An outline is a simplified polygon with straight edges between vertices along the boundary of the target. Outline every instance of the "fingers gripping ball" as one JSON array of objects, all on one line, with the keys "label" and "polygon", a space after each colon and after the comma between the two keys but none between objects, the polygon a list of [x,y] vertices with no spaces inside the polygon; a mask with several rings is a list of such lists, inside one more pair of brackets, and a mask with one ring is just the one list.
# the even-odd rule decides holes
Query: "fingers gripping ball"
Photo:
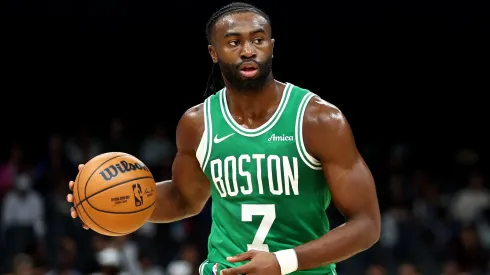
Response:
[{"label": "fingers gripping ball", "polygon": [[90,229],[107,236],[119,236],[131,233],[143,226],[152,213],[155,206],[156,196],[156,183],[149,169],[139,160],[134,156],[124,153],[115,152],[98,155],[89,161],[78,174],[73,188],[74,204],[78,216]]}]

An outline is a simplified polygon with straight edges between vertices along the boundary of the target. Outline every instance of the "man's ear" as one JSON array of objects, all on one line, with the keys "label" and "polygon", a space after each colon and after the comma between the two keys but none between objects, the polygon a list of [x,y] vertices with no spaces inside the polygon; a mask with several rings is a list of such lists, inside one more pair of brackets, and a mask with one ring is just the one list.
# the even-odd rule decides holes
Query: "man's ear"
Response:
[{"label": "man's ear", "polygon": [[[275,43],[275,39],[271,39],[272,47],[273,51],[274,49]],[[272,59],[273,57],[273,52],[272,54]]]},{"label": "man's ear", "polygon": [[208,46],[208,51],[210,55],[213,62],[213,63],[217,64],[218,62],[218,57],[216,53],[216,51],[214,47],[215,46],[209,45]]}]

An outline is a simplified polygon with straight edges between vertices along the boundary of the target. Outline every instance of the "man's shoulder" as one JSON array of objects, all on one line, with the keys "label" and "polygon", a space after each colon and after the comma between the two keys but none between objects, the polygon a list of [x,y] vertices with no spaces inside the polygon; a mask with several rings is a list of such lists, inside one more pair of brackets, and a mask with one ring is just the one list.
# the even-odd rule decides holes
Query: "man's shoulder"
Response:
[{"label": "man's shoulder", "polygon": [[204,132],[204,103],[201,103],[191,107],[185,111],[178,123],[176,134],[178,148],[184,144],[186,148],[192,148],[196,150],[202,136]]},{"label": "man's shoulder", "polygon": [[321,133],[326,137],[331,134],[343,132],[343,128],[350,128],[347,120],[340,108],[317,95],[314,95],[309,101],[306,107],[303,119],[303,123],[305,138],[311,134],[316,135]]},{"label": "man's shoulder", "polygon": [[184,118],[187,120],[198,120],[198,121],[203,119],[204,111],[204,102],[202,102],[189,108],[185,111],[182,117],[184,120]]},{"label": "man's shoulder", "polygon": [[301,95],[305,97],[310,96],[305,108],[304,113],[304,123],[314,122],[319,123],[321,122],[326,123],[338,123],[339,121],[344,119],[341,110],[337,106],[321,97],[313,90],[309,88],[289,82],[285,82],[286,84],[290,84],[294,90],[300,92]]}]

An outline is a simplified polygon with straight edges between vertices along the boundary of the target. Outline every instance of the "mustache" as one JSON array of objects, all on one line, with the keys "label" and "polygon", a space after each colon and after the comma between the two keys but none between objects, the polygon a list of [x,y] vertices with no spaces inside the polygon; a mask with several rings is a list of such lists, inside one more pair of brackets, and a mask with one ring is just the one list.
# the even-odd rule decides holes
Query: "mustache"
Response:
[{"label": "mustache", "polygon": [[261,64],[255,60],[251,59],[248,59],[244,60],[237,65],[236,64],[236,68],[239,69],[240,66],[244,63],[248,63],[252,62],[256,64],[257,67],[260,67]]}]

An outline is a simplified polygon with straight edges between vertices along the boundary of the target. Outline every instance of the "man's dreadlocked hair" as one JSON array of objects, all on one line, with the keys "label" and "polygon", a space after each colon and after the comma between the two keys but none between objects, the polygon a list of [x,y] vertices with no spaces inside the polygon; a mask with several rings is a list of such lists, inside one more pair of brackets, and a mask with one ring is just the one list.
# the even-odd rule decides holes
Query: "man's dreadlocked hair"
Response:
[{"label": "man's dreadlocked hair", "polygon": [[[270,23],[269,16],[264,12],[258,8],[250,4],[245,3],[241,2],[234,2],[223,7],[214,13],[210,18],[207,23],[206,28],[206,35],[208,43],[212,44],[213,29],[217,21],[223,17],[227,15],[248,12],[252,12],[257,14],[263,17]],[[208,79],[207,87],[204,96],[207,96],[216,92],[224,86],[219,66],[218,64],[213,63],[212,69]]]}]

